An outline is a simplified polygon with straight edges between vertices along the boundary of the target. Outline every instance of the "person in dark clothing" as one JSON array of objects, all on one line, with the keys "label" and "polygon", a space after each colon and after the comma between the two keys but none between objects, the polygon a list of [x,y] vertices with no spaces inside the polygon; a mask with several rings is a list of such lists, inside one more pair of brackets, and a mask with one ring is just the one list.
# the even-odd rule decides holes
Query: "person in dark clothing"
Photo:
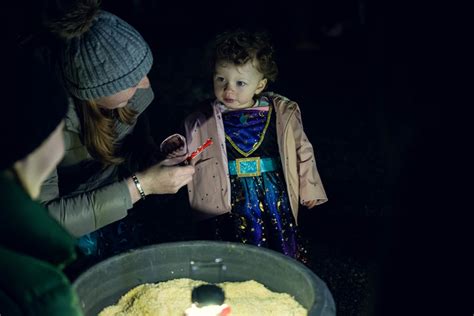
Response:
[{"label": "person in dark clothing", "polygon": [[65,154],[62,132],[67,106],[67,99],[58,80],[50,68],[45,65],[35,50],[30,50],[18,43],[16,33],[11,32],[1,39],[4,46],[2,65],[2,73],[7,79],[2,86],[2,124],[0,124],[0,146],[2,150],[0,157],[0,222],[2,226],[0,233],[0,269],[2,276],[0,280],[0,315],[82,315],[78,297],[62,270],[76,258],[75,239],[68,233],[51,217],[43,206],[34,200],[38,197],[41,184]]}]

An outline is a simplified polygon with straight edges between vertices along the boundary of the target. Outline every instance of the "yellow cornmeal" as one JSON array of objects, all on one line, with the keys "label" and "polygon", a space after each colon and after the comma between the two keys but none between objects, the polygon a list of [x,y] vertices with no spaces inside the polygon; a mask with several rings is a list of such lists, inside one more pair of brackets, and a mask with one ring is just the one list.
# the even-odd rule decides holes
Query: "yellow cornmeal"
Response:
[{"label": "yellow cornmeal", "polygon": [[[191,304],[191,292],[194,287],[207,283],[206,282],[182,278],[169,281],[152,284],[143,284],[136,287],[129,291],[121,298],[117,304],[105,308],[98,316],[145,316],[150,315],[179,316],[183,316],[185,311]],[[290,315],[299,316],[307,315],[306,309],[293,299],[289,294],[283,293],[276,293],[269,290],[260,283],[252,280],[243,282],[226,282],[217,284],[222,287],[225,293],[225,303],[231,307],[232,312],[231,316],[266,316]]]}]

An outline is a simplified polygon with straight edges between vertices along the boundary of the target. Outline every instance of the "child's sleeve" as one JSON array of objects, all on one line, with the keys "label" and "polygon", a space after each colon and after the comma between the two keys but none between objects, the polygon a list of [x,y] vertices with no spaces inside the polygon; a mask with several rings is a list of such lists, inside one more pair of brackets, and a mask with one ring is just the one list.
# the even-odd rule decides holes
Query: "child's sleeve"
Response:
[{"label": "child's sleeve", "polygon": [[161,155],[164,159],[163,163],[166,165],[176,165],[182,163],[186,159],[190,149],[189,143],[191,139],[189,134],[187,130],[187,123],[190,117],[186,117],[179,125],[180,125],[177,129],[177,133],[172,134],[164,139],[159,146]]},{"label": "child's sleeve", "polygon": [[307,201],[316,200],[318,205],[323,203],[328,200],[316,165],[316,161],[312,144],[309,141],[304,131],[302,121],[300,109],[297,107],[294,118],[292,121],[292,125],[295,139],[297,153],[298,169],[299,177],[300,203]]},{"label": "child's sleeve", "polygon": [[169,136],[161,142],[160,146],[160,150],[162,153],[162,155],[166,157],[166,164],[173,165],[179,164],[185,160],[188,152],[187,143],[185,137],[179,134],[174,134]]}]

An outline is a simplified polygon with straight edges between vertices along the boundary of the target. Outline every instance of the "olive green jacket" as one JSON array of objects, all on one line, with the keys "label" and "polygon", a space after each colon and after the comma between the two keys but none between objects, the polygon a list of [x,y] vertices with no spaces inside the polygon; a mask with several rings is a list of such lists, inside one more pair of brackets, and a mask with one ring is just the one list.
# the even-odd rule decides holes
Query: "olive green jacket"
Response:
[{"label": "olive green jacket", "polygon": [[62,268],[75,259],[75,239],[71,236],[53,219],[49,216],[47,210],[38,203],[32,201],[13,176],[0,171],[0,222],[2,226],[0,230],[0,315],[46,315],[50,316],[77,315],[82,315],[78,298],[69,281],[63,273]]}]

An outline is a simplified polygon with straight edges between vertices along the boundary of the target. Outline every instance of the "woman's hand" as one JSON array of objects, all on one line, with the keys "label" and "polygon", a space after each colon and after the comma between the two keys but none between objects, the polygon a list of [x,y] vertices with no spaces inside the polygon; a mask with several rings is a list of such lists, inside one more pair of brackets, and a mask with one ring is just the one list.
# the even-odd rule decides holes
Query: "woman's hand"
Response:
[{"label": "woman's hand", "polygon": [[[135,174],[137,177],[146,195],[153,194],[174,194],[182,187],[191,181],[195,171],[194,166],[189,165],[187,166],[166,166],[161,162],[143,171]],[[130,177],[127,181],[133,204],[141,198],[139,193],[132,179]]]}]

